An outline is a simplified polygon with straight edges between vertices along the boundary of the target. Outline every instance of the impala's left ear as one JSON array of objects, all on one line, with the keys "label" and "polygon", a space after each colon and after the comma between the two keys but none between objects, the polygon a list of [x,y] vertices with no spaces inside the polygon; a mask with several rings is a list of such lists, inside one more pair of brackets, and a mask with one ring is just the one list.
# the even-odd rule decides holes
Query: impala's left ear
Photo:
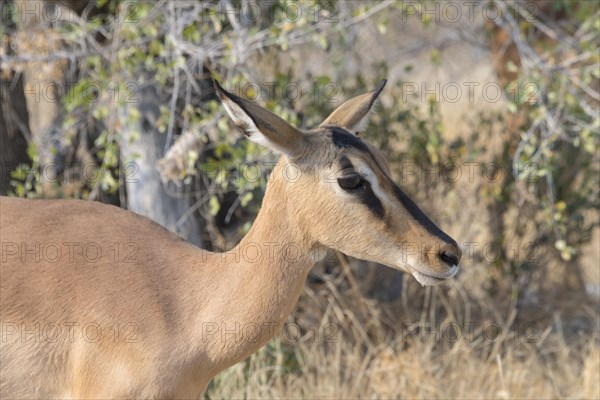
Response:
[{"label": "impala's left ear", "polygon": [[355,97],[345,102],[332,112],[329,116],[320,126],[330,125],[334,125],[342,127],[356,134],[363,130],[368,122],[369,113],[378,97],[388,81],[383,79],[375,90]]}]

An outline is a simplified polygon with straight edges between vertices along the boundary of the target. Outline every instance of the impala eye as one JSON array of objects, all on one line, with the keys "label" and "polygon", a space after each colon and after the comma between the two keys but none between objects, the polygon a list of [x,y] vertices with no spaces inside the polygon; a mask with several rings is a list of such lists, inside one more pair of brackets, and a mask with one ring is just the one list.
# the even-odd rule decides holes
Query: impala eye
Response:
[{"label": "impala eye", "polygon": [[347,191],[354,191],[365,187],[365,181],[363,177],[357,174],[353,174],[338,178],[338,183],[341,188]]}]

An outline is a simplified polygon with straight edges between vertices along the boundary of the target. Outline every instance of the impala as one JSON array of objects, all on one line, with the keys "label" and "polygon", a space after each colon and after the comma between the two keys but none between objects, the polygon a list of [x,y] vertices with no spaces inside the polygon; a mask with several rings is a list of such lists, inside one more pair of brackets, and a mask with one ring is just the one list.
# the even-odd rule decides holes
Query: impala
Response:
[{"label": "impala", "polygon": [[301,131],[265,109],[228,92],[215,83],[216,92],[230,117],[248,139],[269,147],[282,155],[269,180],[261,209],[250,231],[232,251],[214,254],[197,248],[150,220],[117,207],[79,200],[28,200],[4,197],[0,199],[1,255],[1,354],[0,398],[199,398],[214,375],[251,355],[278,333],[299,297],[309,270],[328,248],[409,272],[423,285],[436,284],[456,274],[461,252],[455,241],[437,227],[391,179],[389,167],[381,152],[356,136],[385,85],[383,80],[377,89],[344,102],[317,129]]}]

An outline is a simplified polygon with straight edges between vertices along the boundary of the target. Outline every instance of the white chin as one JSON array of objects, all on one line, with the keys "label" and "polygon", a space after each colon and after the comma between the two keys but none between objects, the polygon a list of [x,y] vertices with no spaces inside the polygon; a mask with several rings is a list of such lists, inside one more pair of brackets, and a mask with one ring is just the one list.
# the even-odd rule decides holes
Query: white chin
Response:
[{"label": "white chin", "polygon": [[437,278],[427,275],[421,273],[417,271],[413,270],[412,273],[413,277],[423,286],[429,286],[438,285],[444,282],[446,279]]}]

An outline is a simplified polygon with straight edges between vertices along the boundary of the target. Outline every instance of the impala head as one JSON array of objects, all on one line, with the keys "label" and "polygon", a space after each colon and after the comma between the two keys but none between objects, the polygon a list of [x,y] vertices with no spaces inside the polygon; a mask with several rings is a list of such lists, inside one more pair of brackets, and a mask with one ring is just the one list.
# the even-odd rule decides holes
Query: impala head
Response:
[{"label": "impala head", "polygon": [[353,98],[342,104],[315,130],[301,131],[260,106],[229,93],[216,84],[216,91],[228,113],[247,138],[275,150],[284,156],[274,172],[272,184],[280,185],[285,189],[277,192],[283,202],[278,207],[285,207],[286,213],[310,240],[317,245],[333,248],[351,256],[384,264],[394,268],[410,272],[423,285],[437,284],[456,274],[462,253],[455,241],[435,225],[419,208],[390,178],[390,170],[382,152],[360,139],[356,134],[365,124],[373,105],[386,83],[382,81],[376,90]]}]

